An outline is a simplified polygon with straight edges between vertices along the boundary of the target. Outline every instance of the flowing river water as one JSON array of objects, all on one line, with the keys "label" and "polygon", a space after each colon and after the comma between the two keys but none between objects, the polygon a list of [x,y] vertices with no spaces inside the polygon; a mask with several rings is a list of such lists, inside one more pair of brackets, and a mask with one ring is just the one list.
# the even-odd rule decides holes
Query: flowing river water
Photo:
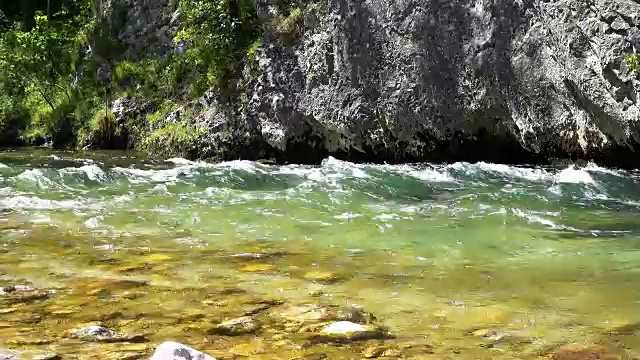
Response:
[{"label": "flowing river water", "polygon": [[[0,340],[2,347],[31,354],[50,351],[65,359],[147,359],[161,341],[177,340],[223,359],[356,359],[379,356],[421,359],[541,359],[565,344],[599,344],[611,349],[611,358],[632,359],[640,350],[640,285],[640,173],[605,169],[597,166],[548,168],[459,163],[444,165],[359,165],[328,158],[319,166],[278,166],[240,160],[216,164],[175,159],[157,163],[131,153],[104,152],[75,154],[38,150],[0,152],[0,286],[8,286],[0,297]],[[341,309],[372,313],[376,323],[388,329],[388,338],[339,343],[313,340],[324,320],[314,316],[310,327],[307,309]],[[143,341],[95,342],[72,338],[70,330],[97,324],[125,334],[141,334]],[[254,317],[262,327],[233,336],[210,332],[217,323],[242,316]]]}]

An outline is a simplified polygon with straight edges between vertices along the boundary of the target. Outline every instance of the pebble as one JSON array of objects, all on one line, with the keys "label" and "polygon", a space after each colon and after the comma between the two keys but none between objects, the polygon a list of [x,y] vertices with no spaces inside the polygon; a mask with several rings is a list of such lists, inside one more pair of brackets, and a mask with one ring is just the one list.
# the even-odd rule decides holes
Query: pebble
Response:
[{"label": "pebble", "polygon": [[216,326],[209,330],[210,334],[233,336],[252,333],[256,332],[260,328],[261,324],[256,320],[249,316],[242,317],[226,321],[216,325]]},{"label": "pebble", "polygon": [[497,330],[491,329],[479,329],[472,332],[472,336],[479,337],[485,339],[494,341],[498,341],[504,338],[505,334],[504,333]]},{"label": "pebble", "polygon": [[188,346],[172,341],[168,341],[163,343],[157,348],[152,357],[151,360],[215,360],[215,358],[192,348]]},{"label": "pebble", "polygon": [[383,355],[387,349],[384,347],[376,345],[375,345],[367,347],[363,352],[362,355],[365,358],[375,358],[383,356]]}]

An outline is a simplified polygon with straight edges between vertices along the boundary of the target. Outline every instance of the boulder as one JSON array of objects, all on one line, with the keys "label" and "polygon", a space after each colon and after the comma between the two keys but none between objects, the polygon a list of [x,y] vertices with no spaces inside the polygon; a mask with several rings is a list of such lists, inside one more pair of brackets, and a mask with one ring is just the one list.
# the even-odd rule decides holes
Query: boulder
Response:
[{"label": "boulder", "polygon": [[347,321],[339,321],[326,326],[320,333],[320,335],[332,340],[346,340],[353,341],[357,340],[378,339],[386,337],[389,334],[382,328],[370,325],[362,325]]},{"label": "boulder", "polygon": [[163,343],[157,348],[152,357],[151,360],[215,360],[215,358],[192,348],[188,346],[172,341],[168,341]]}]

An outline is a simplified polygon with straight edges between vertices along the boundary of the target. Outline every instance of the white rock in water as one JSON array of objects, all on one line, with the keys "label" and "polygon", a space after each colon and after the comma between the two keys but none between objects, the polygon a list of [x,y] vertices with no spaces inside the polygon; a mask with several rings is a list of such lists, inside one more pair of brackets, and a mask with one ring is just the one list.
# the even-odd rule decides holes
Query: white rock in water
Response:
[{"label": "white rock in water", "polygon": [[369,330],[365,326],[351,322],[347,321],[339,321],[325,327],[322,332],[326,334],[337,335],[343,335],[356,332],[361,332]]},{"label": "white rock in water", "polygon": [[152,360],[216,360],[215,358],[194,349],[188,346],[172,341],[168,341],[161,344],[156,350],[151,359]]},{"label": "white rock in water", "polygon": [[362,340],[367,339],[380,338],[384,336],[384,332],[382,329],[369,325],[362,325],[348,321],[339,321],[329,325],[322,330],[320,334],[335,338],[342,338],[354,340]]}]

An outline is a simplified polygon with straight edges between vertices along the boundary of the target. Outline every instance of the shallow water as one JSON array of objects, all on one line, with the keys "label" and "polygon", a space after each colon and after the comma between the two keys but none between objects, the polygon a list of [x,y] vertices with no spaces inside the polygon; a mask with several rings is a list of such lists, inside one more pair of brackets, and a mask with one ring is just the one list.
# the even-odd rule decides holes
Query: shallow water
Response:
[{"label": "shallow water", "polygon": [[[304,358],[357,359],[372,344],[403,347],[428,342],[431,350],[407,351],[404,357],[432,359],[491,359],[538,358],[564,343],[616,344],[629,358],[640,351],[640,344],[634,335],[640,328],[640,235],[640,177],[638,173],[604,169],[592,164],[584,168],[513,167],[486,163],[438,165],[358,165],[329,158],[319,166],[272,166],[246,161],[213,164],[174,159],[157,164],[135,154],[107,152],[74,154],[35,150],[23,150],[0,153],[0,225],[3,243],[0,255],[1,282],[50,290],[46,298],[16,303],[5,299],[0,310],[0,339],[6,348],[56,352],[64,358],[147,358],[159,342],[169,339],[184,342],[221,358],[291,359]],[[394,335],[392,339],[340,344],[308,344],[308,333],[280,331],[276,320],[255,334],[231,337],[207,334],[212,324],[243,315],[247,308],[267,298],[285,302],[256,316],[266,318],[280,307],[302,304],[358,306],[373,314]],[[122,332],[147,334],[144,343],[112,344],[88,343],[68,338],[68,330],[97,323]],[[483,337],[489,330],[502,335]]]}]

